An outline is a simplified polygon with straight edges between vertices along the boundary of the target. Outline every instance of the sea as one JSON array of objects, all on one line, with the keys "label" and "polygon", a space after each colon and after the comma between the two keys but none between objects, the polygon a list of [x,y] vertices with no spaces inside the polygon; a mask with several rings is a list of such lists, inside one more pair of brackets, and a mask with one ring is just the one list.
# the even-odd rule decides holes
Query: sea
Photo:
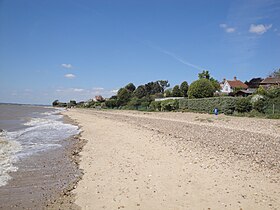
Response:
[{"label": "sea", "polygon": [[45,106],[23,105],[0,104],[0,187],[6,185],[12,178],[11,172],[18,171],[17,162],[36,154],[36,155],[56,149],[62,146],[59,142],[64,139],[68,138],[79,133],[80,132],[78,126],[70,124],[64,123],[63,116],[59,113],[66,111],[64,108],[56,108]]}]

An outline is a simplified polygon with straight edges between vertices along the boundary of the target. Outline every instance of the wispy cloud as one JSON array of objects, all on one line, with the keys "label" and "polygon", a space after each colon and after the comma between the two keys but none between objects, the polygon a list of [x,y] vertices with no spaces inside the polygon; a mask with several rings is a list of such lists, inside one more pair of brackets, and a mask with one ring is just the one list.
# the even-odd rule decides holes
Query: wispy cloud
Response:
[{"label": "wispy cloud", "polygon": [[268,31],[272,26],[272,24],[268,25],[261,24],[257,25],[251,24],[249,30],[250,33],[254,33],[260,35],[261,35]]},{"label": "wispy cloud", "polygon": [[203,70],[203,68],[194,64],[191,63],[185,60],[179,56],[172,52],[165,50],[161,49],[160,51],[165,54],[170,56],[181,63],[194,68],[198,70]]},{"label": "wispy cloud", "polygon": [[74,67],[70,64],[61,64],[61,67],[68,69],[70,69]]},{"label": "wispy cloud", "polygon": [[198,70],[202,70],[205,68],[203,68],[188,61],[187,61],[176,54],[174,53],[157,46],[156,46],[149,41],[146,41],[142,43],[144,43],[144,44],[149,46],[150,47],[154,49],[171,57],[177,61],[183,64],[196,69]]},{"label": "wispy cloud", "polygon": [[232,33],[236,31],[237,30],[233,27],[229,27],[227,24],[223,23],[219,25],[221,29],[222,28],[223,28],[225,32],[230,33]]},{"label": "wispy cloud", "polygon": [[91,89],[94,89],[92,90],[99,91],[104,90],[104,88],[102,87],[95,87]]},{"label": "wispy cloud", "polygon": [[76,92],[82,92],[86,90],[79,88],[78,88],[73,88],[73,91]]},{"label": "wispy cloud", "polygon": [[64,77],[70,79],[77,77],[73,74],[65,74]]}]

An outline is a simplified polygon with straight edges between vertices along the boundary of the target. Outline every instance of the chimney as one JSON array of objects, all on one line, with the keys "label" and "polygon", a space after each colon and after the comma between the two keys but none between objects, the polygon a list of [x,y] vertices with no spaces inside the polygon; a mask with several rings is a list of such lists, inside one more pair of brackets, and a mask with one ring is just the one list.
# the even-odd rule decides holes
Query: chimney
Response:
[{"label": "chimney", "polygon": [[237,79],[236,75],[235,77],[234,75],[234,81],[238,80]]},{"label": "chimney", "polygon": [[227,78],[223,78],[223,83],[225,83],[226,79]]}]

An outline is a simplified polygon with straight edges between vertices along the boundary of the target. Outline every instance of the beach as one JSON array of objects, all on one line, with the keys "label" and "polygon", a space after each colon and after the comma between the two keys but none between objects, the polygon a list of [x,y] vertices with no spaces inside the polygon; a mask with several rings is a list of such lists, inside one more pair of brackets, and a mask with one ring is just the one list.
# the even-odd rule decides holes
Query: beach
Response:
[{"label": "beach", "polygon": [[80,138],[87,142],[80,153],[80,161],[79,166],[84,174],[72,192],[74,197],[74,204],[83,209],[238,209],[280,209],[280,190],[279,185],[280,165],[280,120],[232,117],[221,115],[216,116],[207,114],[173,112],[165,113],[159,113],[128,111],[106,111],[83,109],[72,109],[63,113],[79,124],[82,131]]}]

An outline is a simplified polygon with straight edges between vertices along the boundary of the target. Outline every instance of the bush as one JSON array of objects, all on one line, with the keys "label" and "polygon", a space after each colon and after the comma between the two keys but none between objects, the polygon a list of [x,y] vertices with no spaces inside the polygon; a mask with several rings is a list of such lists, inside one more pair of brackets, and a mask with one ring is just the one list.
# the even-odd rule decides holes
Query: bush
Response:
[{"label": "bush", "polygon": [[267,96],[270,98],[280,98],[280,88],[278,87],[272,87],[268,89],[267,92]]},{"label": "bush", "polygon": [[151,111],[161,111],[161,101],[153,101],[151,102],[149,107]]},{"label": "bush", "polygon": [[179,102],[178,100],[174,100],[170,99],[171,100],[167,100],[161,101],[161,111],[171,111],[178,110],[179,106]]},{"label": "bush", "polygon": [[253,109],[261,113],[265,113],[266,108],[267,106],[267,102],[265,98],[259,98],[259,99],[255,101],[252,103],[253,107]]},{"label": "bush", "polygon": [[196,111],[201,112],[213,113],[214,108],[218,108],[219,112],[222,113],[228,114],[232,114],[235,109],[235,104],[237,100],[237,98],[233,97],[214,97],[212,98],[190,99],[180,99],[179,102],[179,107],[181,110],[185,110],[187,109]]},{"label": "bush", "polygon": [[192,83],[191,84],[189,88],[188,93],[189,98],[201,98],[212,97],[214,93],[214,88],[211,82],[207,79],[200,79],[198,80],[197,80]]},{"label": "bush", "polygon": [[235,109],[237,110],[235,111],[241,112],[239,113],[250,112],[252,109],[252,105],[249,99],[245,98],[239,98],[236,103]]},{"label": "bush", "polygon": [[110,100],[106,100],[105,103],[106,107],[108,108],[112,108],[112,109],[118,106],[118,100],[116,99],[108,99]]}]

